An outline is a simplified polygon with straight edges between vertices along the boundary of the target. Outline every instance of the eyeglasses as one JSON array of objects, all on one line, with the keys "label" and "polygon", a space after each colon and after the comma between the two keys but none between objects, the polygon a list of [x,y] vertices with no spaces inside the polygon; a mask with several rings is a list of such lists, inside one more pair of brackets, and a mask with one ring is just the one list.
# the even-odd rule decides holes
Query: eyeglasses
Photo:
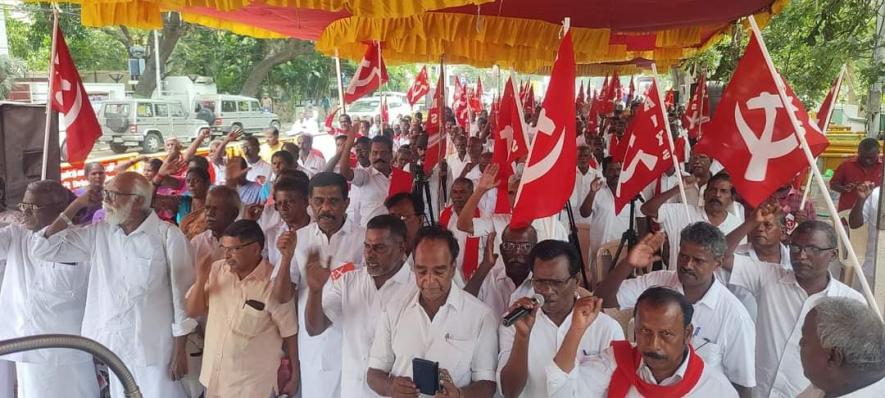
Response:
[{"label": "eyeglasses", "polygon": [[501,242],[501,249],[507,251],[512,251],[529,252],[534,246],[534,244],[529,242]]},{"label": "eyeglasses", "polygon": [[221,250],[225,253],[236,252],[240,250],[245,247],[255,243],[257,243],[257,241],[252,241],[250,242],[244,243],[240,245],[236,246],[226,247],[228,246],[221,246]]},{"label": "eyeglasses", "polygon": [[131,193],[127,193],[116,191],[108,190],[106,189],[102,191],[102,195],[103,201],[107,202],[112,203],[116,202],[118,196],[136,196],[139,194]]},{"label": "eyeglasses", "polygon": [[568,278],[563,280],[549,279],[542,279],[532,278],[531,281],[532,287],[536,290],[542,290],[546,288],[557,290],[562,288],[571,280],[576,276],[571,276]]},{"label": "eyeglasses", "polygon": [[827,251],[835,249],[835,247],[825,248],[821,248],[814,246],[809,245],[807,246],[803,246],[792,244],[788,246],[791,254],[797,255],[803,251],[807,254],[811,256],[818,256]]}]

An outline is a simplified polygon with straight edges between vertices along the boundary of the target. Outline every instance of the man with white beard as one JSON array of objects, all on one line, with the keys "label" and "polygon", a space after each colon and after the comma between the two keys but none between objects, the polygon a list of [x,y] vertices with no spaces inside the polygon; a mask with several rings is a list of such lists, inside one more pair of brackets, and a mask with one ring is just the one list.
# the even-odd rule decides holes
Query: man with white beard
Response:
[{"label": "man with white beard", "polygon": [[[92,195],[81,196],[67,207],[51,225],[38,234],[33,251],[35,257],[44,261],[91,263],[82,329],[83,336],[94,339],[114,352],[126,363],[146,398],[182,398],[187,396],[179,381],[187,372],[186,337],[196,328],[196,322],[187,316],[185,310],[185,293],[194,280],[194,269],[188,241],[179,229],[160,220],[150,207],[154,189],[146,178],[134,172],[125,172],[110,180],[103,191],[103,205],[107,214],[105,222],[80,228],[71,228],[71,219],[78,211],[96,200]],[[116,377],[111,377],[111,397],[124,397],[123,385]]]}]

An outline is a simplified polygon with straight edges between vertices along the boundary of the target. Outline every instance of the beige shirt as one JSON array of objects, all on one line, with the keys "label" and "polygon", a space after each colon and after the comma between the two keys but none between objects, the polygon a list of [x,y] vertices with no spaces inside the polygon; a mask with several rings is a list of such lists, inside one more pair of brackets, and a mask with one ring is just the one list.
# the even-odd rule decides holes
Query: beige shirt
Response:
[{"label": "beige shirt", "polygon": [[[277,379],[277,372],[282,354],[283,338],[295,335],[298,330],[294,301],[281,304],[271,298],[272,283],[271,274],[274,267],[264,259],[248,276],[241,280],[223,260],[213,263],[205,288],[208,302],[208,318],[200,382],[207,387],[207,397],[244,397],[248,396],[265,397],[273,393]],[[264,304],[264,308],[259,310],[245,303],[249,300],[253,300]]]}]

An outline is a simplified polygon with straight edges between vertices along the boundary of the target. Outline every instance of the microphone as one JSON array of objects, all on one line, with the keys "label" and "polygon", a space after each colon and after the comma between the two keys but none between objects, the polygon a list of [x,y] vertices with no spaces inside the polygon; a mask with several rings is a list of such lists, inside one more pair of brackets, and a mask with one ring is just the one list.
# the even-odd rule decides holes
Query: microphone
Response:
[{"label": "microphone", "polygon": [[[504,316],[503,321],[503,325],[506,327],[513,325],[516,321],[529,314],[532,310],[528,309],[524,307],[520,306]],[[538,306],[543,306],[544,302],[544,297],[539,294],[535,294],[531,299],[532,302]]]}]

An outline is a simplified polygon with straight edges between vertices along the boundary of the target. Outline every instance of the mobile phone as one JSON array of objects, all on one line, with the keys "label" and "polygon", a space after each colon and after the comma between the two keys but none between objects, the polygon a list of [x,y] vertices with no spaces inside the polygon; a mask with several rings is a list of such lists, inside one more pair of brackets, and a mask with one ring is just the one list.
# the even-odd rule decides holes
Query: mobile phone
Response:
[{"label": "mobile phone", "polygon": [[413,381],[420,393],[428,395],[435,395],[440,388],[439,377],[439,369],[438,362],[435,362],[420,358],[414,358],[412,362],[413,366]]},{"label": "mobile phone", "polygon": [[265,306],[265,304],[259,301],[254,300],[250,299],[245,302],[245,304],[259,311],[260,311],[264,310]]}]

